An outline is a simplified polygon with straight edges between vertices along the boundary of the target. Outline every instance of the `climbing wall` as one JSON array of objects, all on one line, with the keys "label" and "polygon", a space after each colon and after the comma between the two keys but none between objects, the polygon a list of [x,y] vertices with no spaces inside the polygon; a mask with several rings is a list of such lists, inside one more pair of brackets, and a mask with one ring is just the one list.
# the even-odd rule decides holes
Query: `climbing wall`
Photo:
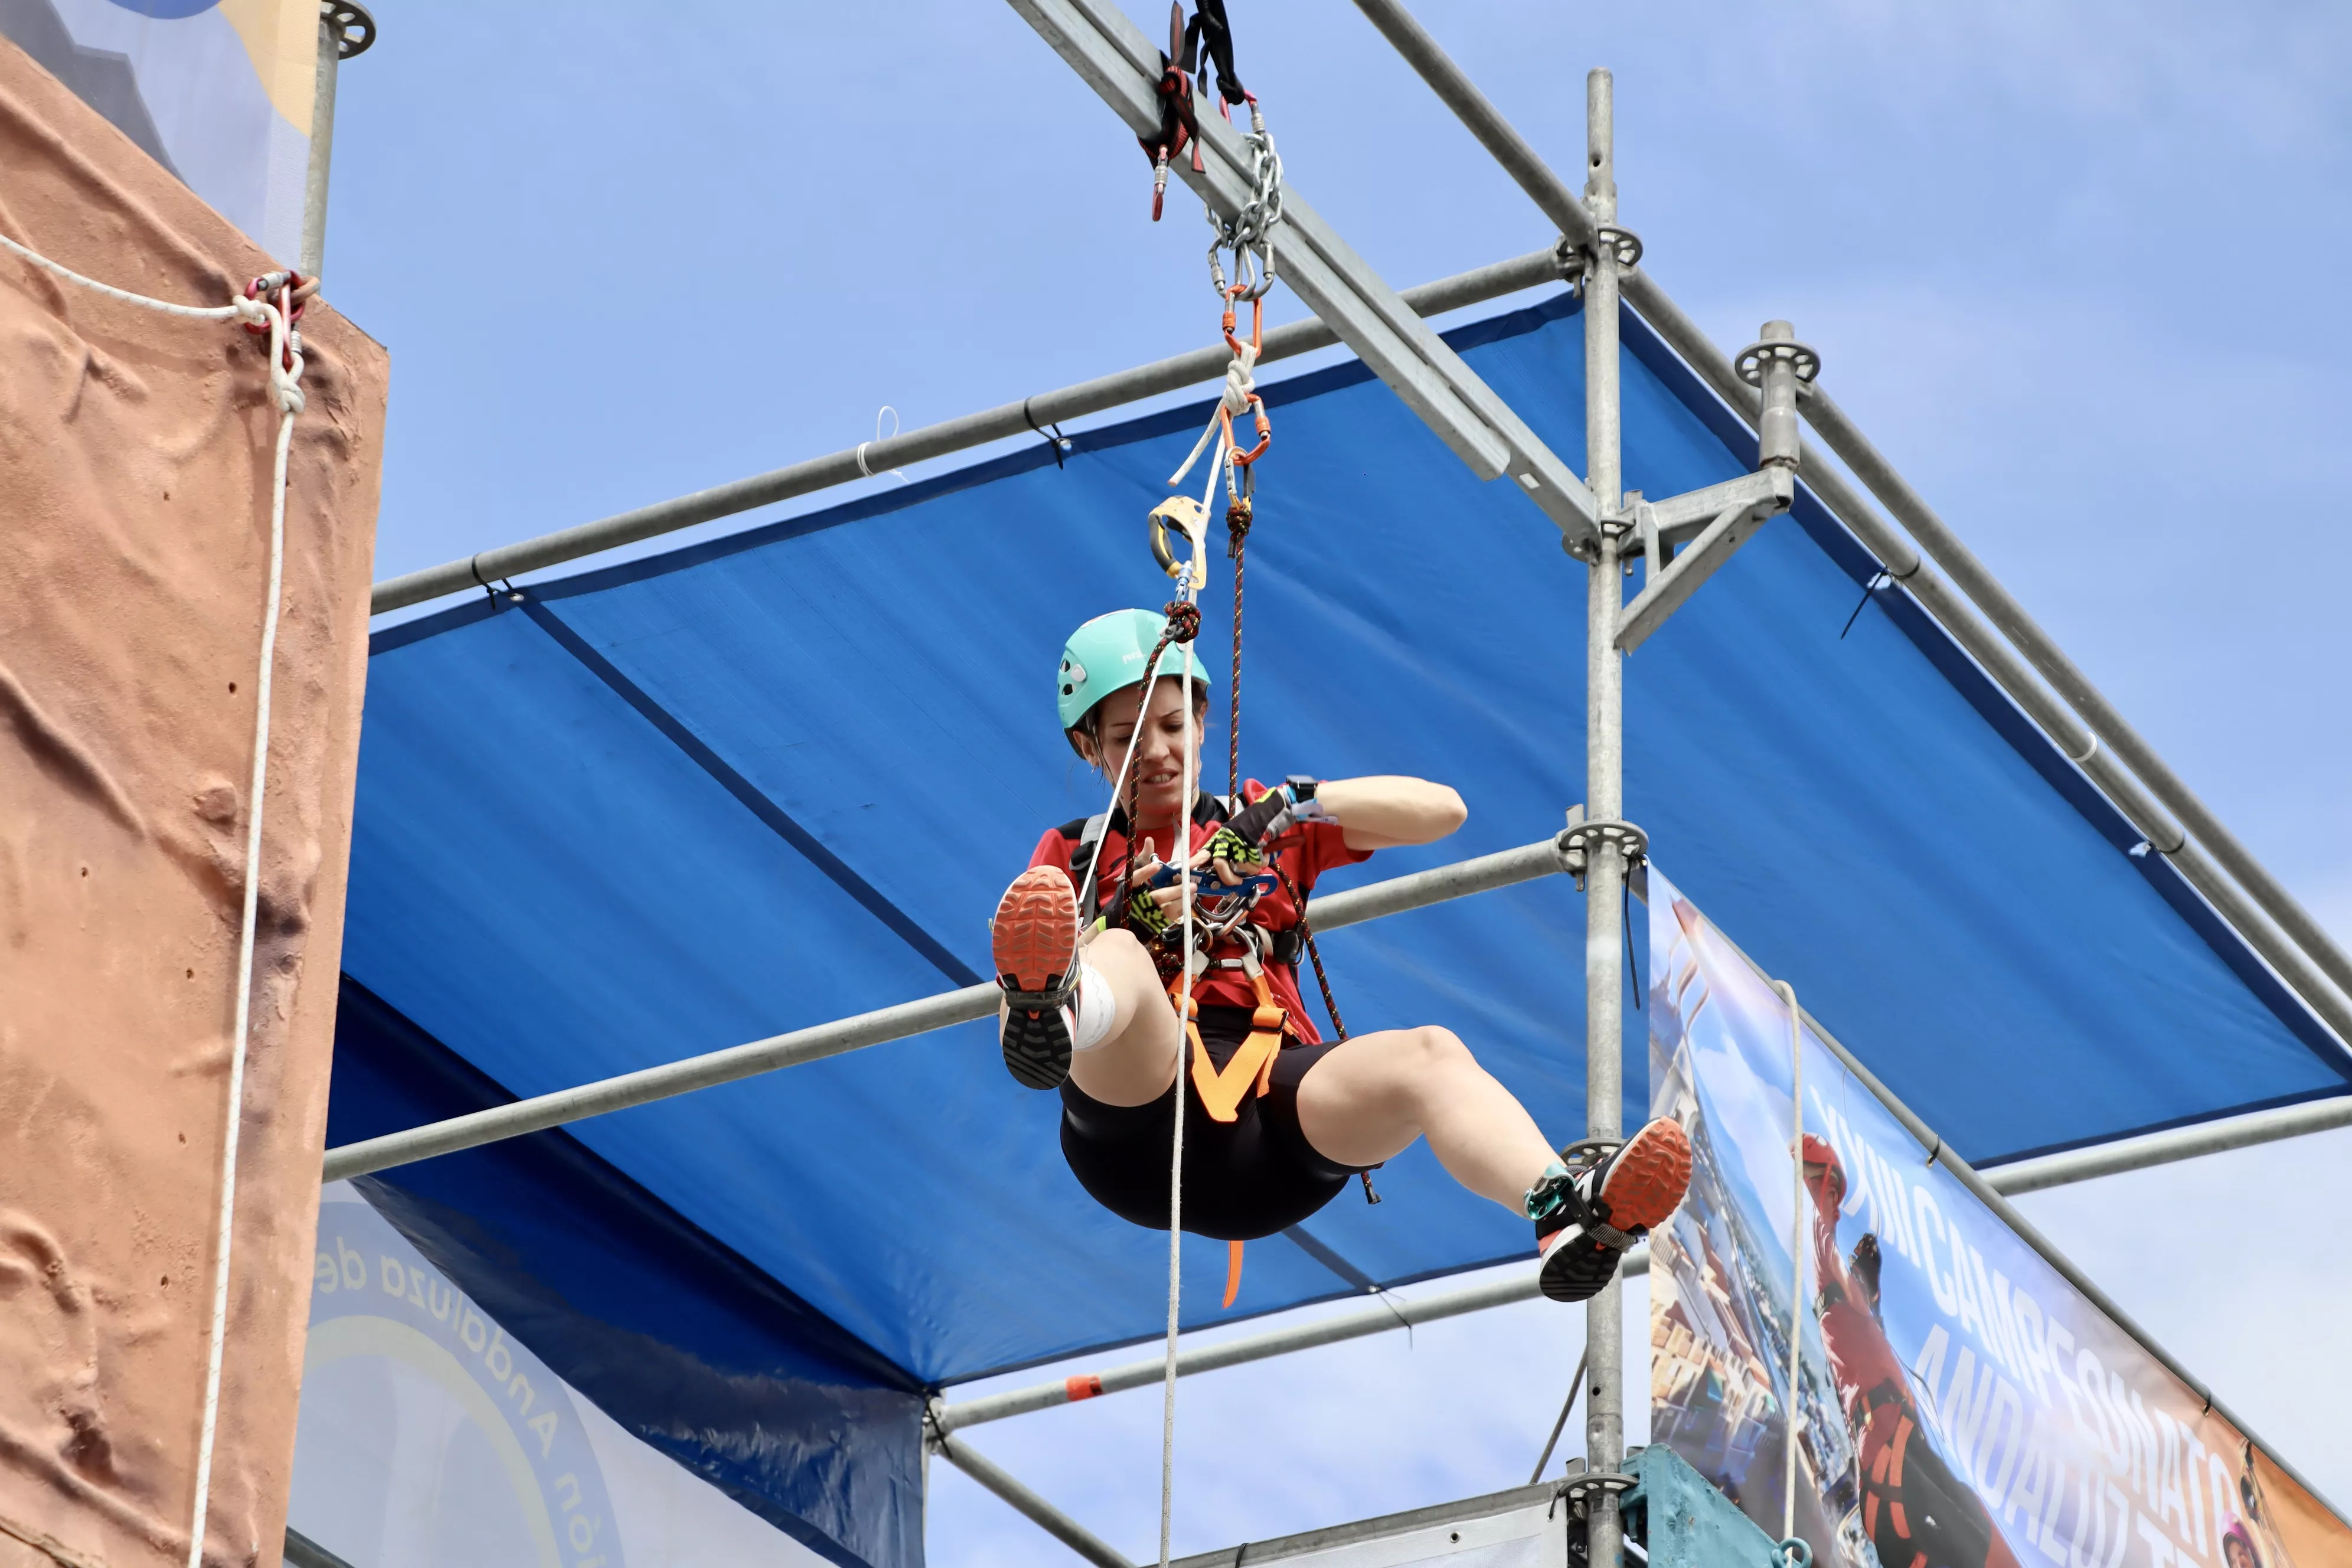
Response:
[{"label": "climbing wall", "polygon": [[[235,323],[168,318],[95,296],[0,255],[0,1566],[185,1562],[205,1385],[277,427],[264,347]],[[206,1561],[276,1563],[282,1537],[315,1222],[364,661],[368,593],[387,372],[384,351],[320,302],[304,318],[307,405],[294,434],[227,1349]],[[274,263],[13,45],[0,44],[0,232],[75,270],[150,296],[215,306]]]}]

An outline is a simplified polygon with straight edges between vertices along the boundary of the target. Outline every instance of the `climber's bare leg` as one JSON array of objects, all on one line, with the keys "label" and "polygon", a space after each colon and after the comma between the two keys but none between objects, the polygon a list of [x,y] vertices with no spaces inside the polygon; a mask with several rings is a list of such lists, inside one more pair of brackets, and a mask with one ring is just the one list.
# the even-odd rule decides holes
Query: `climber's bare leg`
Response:
[{"label": "climber's bare leg", "polygon": [[1402,1153],[1417,1137],[1425,1137],[1443,1166],[1465,1187],[1519,1213],[1527,1193],[1559,1157],[1518,1100],[1478,1064],[1458,1037],[1442,1027],[1423,1027],[1362,1034],[1341,1043],[1316,1062],[1299,1081],[1297,1106],[1301,1131],[1317,1152],[1338,1164],[1371,1166]]}]

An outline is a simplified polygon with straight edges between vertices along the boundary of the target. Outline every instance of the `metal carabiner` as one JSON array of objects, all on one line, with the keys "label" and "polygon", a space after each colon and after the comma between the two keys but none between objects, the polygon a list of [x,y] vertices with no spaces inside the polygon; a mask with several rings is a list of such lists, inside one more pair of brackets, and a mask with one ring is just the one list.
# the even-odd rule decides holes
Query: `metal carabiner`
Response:
[{"label": "metal carabiner", "polygon": [[[1165,499],[1148,514],[1150,546],[1155,562],[1169,577],[1183,584],[1189,574],[1195,580],[1205,581],[1202,564],[1206,530],[1205,515],[1201,501],[1180,492]],[[1170,537],[1171,525],[1184,536],[1191,549],[1190,558],[1180,560],[1173,552]]]}]

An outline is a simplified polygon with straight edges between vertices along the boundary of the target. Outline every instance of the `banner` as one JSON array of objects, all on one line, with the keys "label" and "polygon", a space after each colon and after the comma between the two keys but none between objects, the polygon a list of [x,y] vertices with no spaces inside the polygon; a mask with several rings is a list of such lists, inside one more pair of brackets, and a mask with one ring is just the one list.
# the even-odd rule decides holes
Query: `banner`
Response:
[{"label": "banner", "polygon": [[436,1568],[625,1568],[633,1562],[680,1568],[811,1568],[832,1561],[772,1526],[621,1427],[567,1385],[444,1276],[344,1182],[328,1187],[321,1202],[289,1521],[299,1532],[353,1564],[431,1563]]},{"label": "banner", "polygon": [[319,49],[320,11],[317,0],[0,0],[0,31],[280,263],[293,264],[299,248]]},{"label": "banner", "polygon": [[[1653,1111],[1684,1124],[1696,1153],[1690,1196],[1652,1239],[1653,1441],[1667,1443],[1777,1539],[1785,1531],[1790,1408],[1798,1410],[1794,1529],[1824,1564],[1877,1568],[2315,1568],[2352,1562],[2352,1531],[2080,1293],[1921,1146],[1810,1030],[1801,1031],[1802,1144],[1791,1093],[1799,1076],[1786,1004],[1717,930],[1654,868],[1649,876]],[[1800,1363],[1791,1390],[1792,1327]]]}]

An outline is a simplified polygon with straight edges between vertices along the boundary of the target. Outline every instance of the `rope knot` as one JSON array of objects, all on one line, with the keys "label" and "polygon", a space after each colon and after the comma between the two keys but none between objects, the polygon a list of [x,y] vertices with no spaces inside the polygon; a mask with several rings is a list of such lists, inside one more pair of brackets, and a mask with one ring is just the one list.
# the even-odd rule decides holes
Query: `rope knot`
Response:
[{"label": "rope knot", "polygon": [[1237,557],[1252,526],[1254,510],[1252,499],[1240,496],[1230,502],[1225,514],[1229,538],[1228,555]]},{"label": "rope knot", "polygon": [[1163,610],[1171,640],[1177,643],[1191,643],[1196,637],[1202,624],[1198,605],[1183,598],[1168,602]]},{"label": "rope knot", "polygon": [[1248,412],[1255,392],[1254,365],[1260,350],[1255,344],[1238,343],[1234,356],[1227,367],[1221,402],[1227,414],[1239,416]]}]

